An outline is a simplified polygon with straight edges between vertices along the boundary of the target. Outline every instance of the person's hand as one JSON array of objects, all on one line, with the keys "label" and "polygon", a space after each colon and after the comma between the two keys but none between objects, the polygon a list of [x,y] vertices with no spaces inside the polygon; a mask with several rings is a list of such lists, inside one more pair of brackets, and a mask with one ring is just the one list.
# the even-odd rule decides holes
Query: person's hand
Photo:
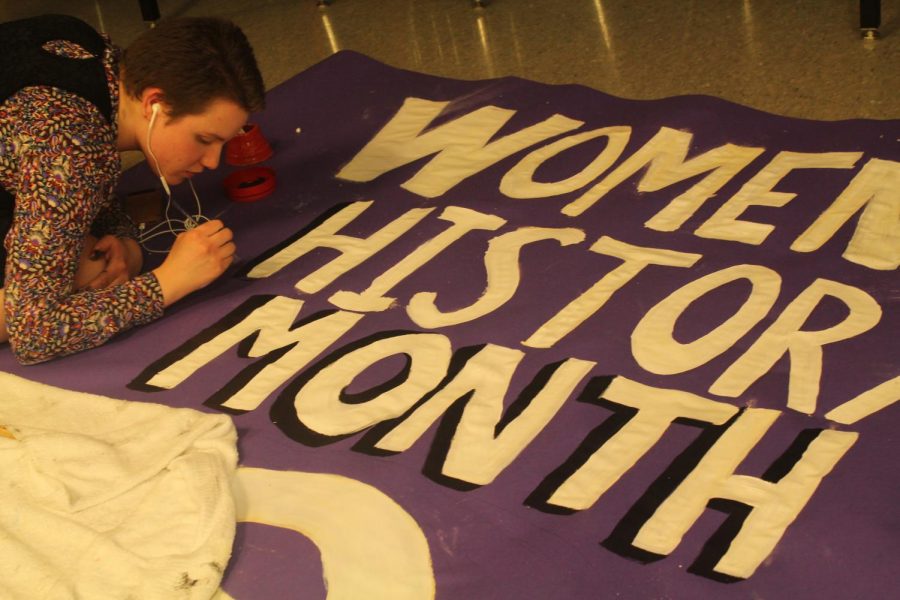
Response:
[{"label": "person's hand", "polygon": [[188,231],[179,234],[167,257],[159,267],[153,271],[159,282],[164,298],[164,305],[168,306],[192,292],[204,287],[220,276],[226,270],[233,260],[236,248],[232,240],[234,234],[219,220],[212,220],[204,223]]},{"label": "person's hand", "polygon": [[139,248],[134,240],[121,238],[111,235],[106,235],[95,243],[88,260],[103,260],[105,264],[103,270],[95,277],[88,282],[86,286],[91,289],[100,289],[121,284],[127,281],[139,272],[142,260],[142,256]]}]

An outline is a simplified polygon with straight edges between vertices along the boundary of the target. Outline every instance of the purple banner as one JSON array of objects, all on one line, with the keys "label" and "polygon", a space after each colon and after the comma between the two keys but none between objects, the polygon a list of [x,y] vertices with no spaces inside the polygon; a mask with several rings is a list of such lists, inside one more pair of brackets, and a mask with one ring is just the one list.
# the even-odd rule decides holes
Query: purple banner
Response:
[{"label": "purple banner", "polygon": [[[327,590],[360,590],[377,578],[390,583],[388,597],[487,598],[879,598],[897,585],[897,436],[899,395],[900,121],[808,121],[774,116],[705,96],[629,101],[579,86],[549,86],[513,78],[476,82],[449,80],[389,68],[358,54],[343,51],[273,90],[256,122],[274,149],[275,194],[255,203],[229,203],[221,187],[229,166],[196,180],[205,215],[219,215],[235,232],[240,260],[229,275],[170,309],[162,321],[125,334],[101,348],[34,367],[20,367],[4,352],[0,368],[47,384],[120,398],[230,413],[238,429],[241,460],[249,493],[223,588],[235,598],[325,597]],[[125,177],[125,191],[149,187],[152,177],[143,165]],[[340,476],[283,482],[266,474],[279,471]],[[176,201],[189,207],[190,190],[176,189]]]}]

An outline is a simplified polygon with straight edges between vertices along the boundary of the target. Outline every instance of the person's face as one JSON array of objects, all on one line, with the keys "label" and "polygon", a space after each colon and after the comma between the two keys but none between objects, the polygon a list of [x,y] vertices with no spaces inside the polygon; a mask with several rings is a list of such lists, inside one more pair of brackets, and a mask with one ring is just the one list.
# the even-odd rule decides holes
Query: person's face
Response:
[{"label": "person's face", "polygon": [[164,176],[168,183],[177,184],[205,169],[215,169],[218,165],[224,144],[238,133],[247,121],[248,113],[232,101],[217,99],[210,103],[204,112],[194,115],[185,115],[173,120],[167,116],[164,103],[160,108],[150,134],[149,148],[144,148],[148,163],[153,171]]}]

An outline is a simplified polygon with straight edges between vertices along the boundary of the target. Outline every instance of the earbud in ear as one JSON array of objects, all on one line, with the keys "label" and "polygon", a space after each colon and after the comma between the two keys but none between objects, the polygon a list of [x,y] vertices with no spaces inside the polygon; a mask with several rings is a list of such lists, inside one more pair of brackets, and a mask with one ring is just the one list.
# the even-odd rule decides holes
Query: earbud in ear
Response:
[{"label": "earbud in ear", "polygon": [[152,104],[152,115],[154,116],[158,113],[159,109],[159,104],[158,102]]}]

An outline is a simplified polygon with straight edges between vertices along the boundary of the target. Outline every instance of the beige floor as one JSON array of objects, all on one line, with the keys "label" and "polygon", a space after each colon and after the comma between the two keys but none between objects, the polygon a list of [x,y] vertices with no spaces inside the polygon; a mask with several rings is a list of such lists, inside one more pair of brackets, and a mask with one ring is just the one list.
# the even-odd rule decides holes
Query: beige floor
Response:
[{"label": "beige floor", "polygon": [[[474,9],[471,0],[335,0],[328,8],[318,9],[315,0],[160,0],[161,13],[168,16],[217,15],[232,19],[244,28],[256,51],[269,88],[341,49],[353,49],[394,66],[455,78],[476,79],[513,75],[550,83],[579,83],[625,98],[656,98],[686,94],[713,95],[777,114],[827,120],[853,118],[900,119],[900,0],[882,0],[881,38],[871,42],[860,37],[857,0],[491,0],[487,9]],[[0,22],[53,11],[73,14],[108,32],[119,45],[127,45],[144,27],[136,0],[0,0]]]}]

